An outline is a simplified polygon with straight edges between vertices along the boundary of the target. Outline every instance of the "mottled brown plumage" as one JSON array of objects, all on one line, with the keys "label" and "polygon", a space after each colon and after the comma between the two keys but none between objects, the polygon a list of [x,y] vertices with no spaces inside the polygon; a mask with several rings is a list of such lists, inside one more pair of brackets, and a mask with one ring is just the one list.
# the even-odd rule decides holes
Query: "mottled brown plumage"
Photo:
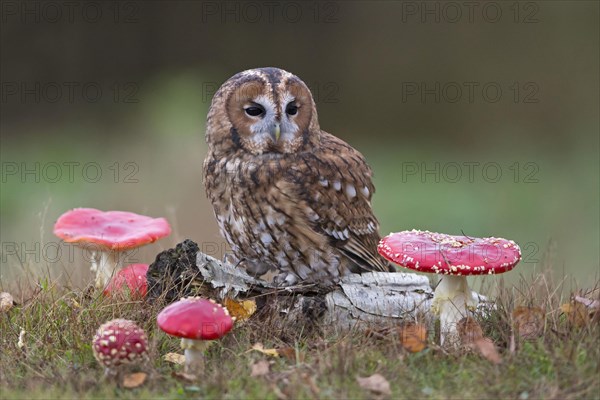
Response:
[{"label": "mottled brown plumage", "polygon": [[208,151],[204,164],[204,181],[207,195],[213,205],[221,232],[231,246],[235,261],[257,275],[272,269],[280,273],[276,279],[280,284],[313,283],[323,287],[334,284],[340,276],[351,272],[390,271],[389,264],[377,254],[378,223],[372,211],[371,200],[374,189],[371,170],[360,153],[342,140],[320,129],[315,104],[309,89],[298,77],[278,68],[262,68],[242,72],[227,80],[215,95],[208,115],[206,136]]}]

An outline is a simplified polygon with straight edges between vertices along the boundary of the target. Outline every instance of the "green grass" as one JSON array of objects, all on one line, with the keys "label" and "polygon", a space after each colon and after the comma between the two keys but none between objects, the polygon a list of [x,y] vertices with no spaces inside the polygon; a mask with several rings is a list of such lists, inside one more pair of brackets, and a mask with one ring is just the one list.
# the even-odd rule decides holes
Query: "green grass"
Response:
[{"label": "green grass", "polygon": [[[581,328],[574,328],[560,311],[560,304],[569,301],[567,290],[550,282],[547,277],[540,275],[511,286],[495,288],[499,295],[495,310],[479,320],[485,334],[494,340],[503,358],[503,364],[496,365],[472,352],[443,350],[433,344],[433,327],[429,327],[431,344],[422,352],[410,353],[403,349],[398,336],[389,335],[381,339],[369,338],[362,332],[336,333],[329,327],[307,335],[292,331],[276,331],[255,318],[235,328],[230,335],[210,347],[207,353],[207,370],[198,382],[179,381],[173,374],[183,368],[162,359],[167,352],[181,352],[178,341],[158,330],[154,321],[160,306],[135,302],[119,302],[101,297],[91,289],[74,290],[45,281],[30,287],[31,292],[15,299],[20,304],[0,316],[0,385],[3,399],[96,398],[234,399],[325,398],[374,398],[373,394],[359,387],[356,378],[379,373],[391,383],[392,398],[403,399],[427,398],[434,399],[533,399],[537,398],[592,399],[600,397],[600,350],[599,341],[600,327],[597,323]],[[140,324],[148,334],[151,347],[149,362],[136,368],[149,374],[146,384],[136,389],[125,389],[103,378],[103,370],[93,357],[90,342],[97,327],[107,320],[119,317],[131,319]],[[534,305],[546,310],[546,324],[543,336],[534,341],[520,343],[516,352],[510,353],[507,348],[511,334],[509,321],[511,310],[518,305]],[[251,377],[251,365],[267,356],[249,349],[258,341],[268,348],[289,346],[296,349],[300,361],[284,358],[272,359],[271,371],[265,376]],[[17,346],[20,330],[25,330],[24,349]]]}]

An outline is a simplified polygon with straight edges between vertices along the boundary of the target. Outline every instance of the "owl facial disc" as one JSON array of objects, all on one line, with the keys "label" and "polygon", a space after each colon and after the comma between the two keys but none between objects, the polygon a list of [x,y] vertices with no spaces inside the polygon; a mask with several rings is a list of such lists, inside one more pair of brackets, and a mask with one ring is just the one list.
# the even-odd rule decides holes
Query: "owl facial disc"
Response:
[{"label": "owl facial disc", "polygon": [[[218,131],[230,133],[232,143],[247,152],[256,155],[268,154],[269,156],[296,153],[309,145],[316,145],[319,139],[318,135],[311,134],[320,130],[314,100],[306,84],[293,74],[277,68],[258,68],[237,74],[224,83],[214,96],[209,113],[208,121],[222,121]],[[217,131],[209,128],[207,132],[208,137]],[[215,114],[225,112],[224,118]]]}]

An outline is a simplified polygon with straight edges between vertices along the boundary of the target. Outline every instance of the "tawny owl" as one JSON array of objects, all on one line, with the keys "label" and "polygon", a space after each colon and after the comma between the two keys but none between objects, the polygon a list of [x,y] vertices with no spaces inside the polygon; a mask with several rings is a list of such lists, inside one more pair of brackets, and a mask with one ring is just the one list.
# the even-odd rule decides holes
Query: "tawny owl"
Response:
[{"label": "tawny owl", "polygon": [[390,266],[377,252],[378,224],[371,207],[371,198],[374,192],[371,169],[358,151],[340,139],[320,129],[315,102],[306,84],[295,75],[277,68],[258,68],[238,73],[223,84],[214,96],[208,115],[206,135],[208,153],[204,163],[204,182],[207,195],[213,205],[220,230],[232,249],[234,260],[256,276],[273,269],[278,274],[274,279],[280,286],[309,283],[324,286],[333,285],[343,274],[370,271],[391,271]]}]

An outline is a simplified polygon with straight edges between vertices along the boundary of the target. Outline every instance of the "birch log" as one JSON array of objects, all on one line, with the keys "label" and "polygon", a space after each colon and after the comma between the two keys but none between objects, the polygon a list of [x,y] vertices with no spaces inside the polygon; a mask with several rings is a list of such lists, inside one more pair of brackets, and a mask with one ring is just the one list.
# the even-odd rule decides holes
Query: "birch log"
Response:
[{"label": "birch log", "polygon": [[[352,328],[358,323],[386,323],[406,319],[415,319],[417,315],[426,315],[430,307],[433,292],[426,277],[410,273],[371,272],[362,274],[354,274],[346,276],[328,292],[309,297],[313,303],[316,297],[322,297],[325,305],[324,313],[321,315],[322,323],[345,329]],[[266,281],[249,276],[244,270],[219,261],[199,251],[197,258],[197,265],[203,278],[219,291],[219,297],[245,297],[253,292],[272,293],[277,292],[281,296],[310,292],[311,285],[279,288]],[[307,318],[306,311],[310,312],[306,296],[295,296],[294,301],[291,305],[288,318],[298,319]]]},{"label": "birch log", "polygon": [[433,293],[426,277],[410,273],[400,273],[374,272],[362,274],[353,274],[343,277],[341,281],[325,290],[311,285],[301,285],[283,288],[275,286],[270,282],[250,276],[242,269],[218,260],[199,251],[197,245],[193,242],[188,240],[177,245],[175,249],[168,250],[158,255],[155,262],[149,267],[148,278],[151,299],[166,295],[167,301],[172,301],[181,296],[190,295],[201,295],[221,299],[227,297],[239,299],[253,298],[260,299],[259,307],[267,310],[275,318],[282,319],[288,328],[295,325],[303,329],[307,324],[332,326],[344,330],[368,325],[373,323],[388,325],[395,324],[403,320],[413,320],[419,317],[427,317]]}]

